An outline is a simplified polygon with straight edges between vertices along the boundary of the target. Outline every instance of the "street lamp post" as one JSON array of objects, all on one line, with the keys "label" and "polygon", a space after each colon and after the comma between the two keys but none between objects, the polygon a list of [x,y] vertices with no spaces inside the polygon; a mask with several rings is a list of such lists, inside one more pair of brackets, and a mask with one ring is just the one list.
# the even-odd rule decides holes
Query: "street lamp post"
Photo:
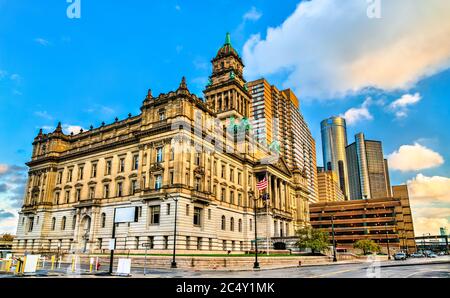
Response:
[{"label": "street lamp post", "polygon": [[333,250],[333,262],[337,262],[336,249],[335,237],[334,224],[334,215],[331,216],[332,230],[332,234]]},{"label": "street lamp post", "polygon": [[386,232],[387,246],[388,260],[391,260],[390,249],[389,244],[389,240],[387,226],[387,221],[385,224],[386,229],[385,232]]},{"label": "street lamp post", "polygon": [[257,197],[255,196],[253,190],[249,191],[249,196],[253,198],[254,202],[254,215],[255,233],[255,260],[253,268],[256,269],[260,269],[260,266],[258,260],[258,252],[257,233]]},{"label": "street lamp post", "polygon": [[169,196],[170,197],[174,200],[175,204],[175,212],[174,217],[175,215],[174,224],[174,235],[173,252],[173,258],[171,264],[171,268],[177,268],[176,257],[176,244],[177,226],[177,213],[178,199],[169,195],[168,193],[165,194],[166,200]]}]

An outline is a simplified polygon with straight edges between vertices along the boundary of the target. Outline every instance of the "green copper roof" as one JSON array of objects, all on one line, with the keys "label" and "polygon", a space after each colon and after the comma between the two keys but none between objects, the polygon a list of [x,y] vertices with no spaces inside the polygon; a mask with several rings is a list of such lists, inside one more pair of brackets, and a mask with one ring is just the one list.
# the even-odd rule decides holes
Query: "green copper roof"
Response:
[{"label": "green copper roof", "polygon": [[231,42],[230,33],[227,32],[226,34],[225,45],[230,45],[231,47]]}]

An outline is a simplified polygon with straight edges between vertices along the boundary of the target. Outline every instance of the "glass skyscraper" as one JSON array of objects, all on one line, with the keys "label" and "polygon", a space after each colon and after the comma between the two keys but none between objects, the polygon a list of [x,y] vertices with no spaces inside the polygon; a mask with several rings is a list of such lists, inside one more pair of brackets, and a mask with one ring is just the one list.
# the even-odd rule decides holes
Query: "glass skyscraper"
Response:
[{"label": "glass skyscraper", "polygon": [[337,176],[340,188],[347,199],[349,198],[349,190],[348,177],[346,151],[347,141],[346,123],[344,118],[335,116],[324,120],[321,123],[321,129],[322,147],[324,168],[328,171],[334,171]]},{"label": "glass skyscraper", "polygon": [[391,196],[391,191],[389,175],[386,161],[383,156],[382,144],[380,141],[366,140],[363,133],[358,133],[355,137],[355,142],[347,146],[346,149],[349,184],[350,192],[350,200],[365,199],[385,198]]}]

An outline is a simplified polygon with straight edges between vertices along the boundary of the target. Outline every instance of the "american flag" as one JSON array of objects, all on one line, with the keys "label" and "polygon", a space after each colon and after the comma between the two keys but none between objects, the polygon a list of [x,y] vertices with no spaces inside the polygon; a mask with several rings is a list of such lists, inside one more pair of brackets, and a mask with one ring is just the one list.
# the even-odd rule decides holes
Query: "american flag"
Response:
[{"label": "american flag", "polygon": [[266,176],[264,176],[264,178],[260,181],[256,184],[258,185],[256,185],[259,191],[266,189],[268,185],[268,182]]}]

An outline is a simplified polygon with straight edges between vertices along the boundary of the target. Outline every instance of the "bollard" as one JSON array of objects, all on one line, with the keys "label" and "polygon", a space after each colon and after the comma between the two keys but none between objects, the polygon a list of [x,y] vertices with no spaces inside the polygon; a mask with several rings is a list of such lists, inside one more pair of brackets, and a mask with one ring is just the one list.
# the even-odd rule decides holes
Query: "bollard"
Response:
[{"label": "bollard", "polygon": [[60,255],[59,260],[58,269],[62,268],[61,267],[62,258]]},{"label": "bollard", "polygon": [[75,256],[72,256],[72,272],[75,272]]}]

